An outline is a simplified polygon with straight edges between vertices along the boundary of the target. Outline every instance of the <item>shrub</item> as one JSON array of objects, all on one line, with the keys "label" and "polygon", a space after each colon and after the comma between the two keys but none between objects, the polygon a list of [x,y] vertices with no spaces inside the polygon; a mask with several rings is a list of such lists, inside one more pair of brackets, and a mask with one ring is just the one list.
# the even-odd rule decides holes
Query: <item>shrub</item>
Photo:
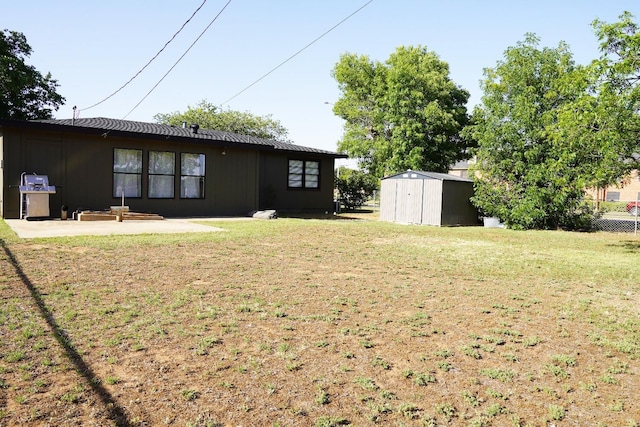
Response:
[{"label": "shrub", "polygon": [[354,209],[363,205],[373,194],[378,187],[378,180],[373,176],[363,171],[350,169],[343,166],[338,169],[335,179],[335,185],[338,195],[338,200],[348,209]]}]

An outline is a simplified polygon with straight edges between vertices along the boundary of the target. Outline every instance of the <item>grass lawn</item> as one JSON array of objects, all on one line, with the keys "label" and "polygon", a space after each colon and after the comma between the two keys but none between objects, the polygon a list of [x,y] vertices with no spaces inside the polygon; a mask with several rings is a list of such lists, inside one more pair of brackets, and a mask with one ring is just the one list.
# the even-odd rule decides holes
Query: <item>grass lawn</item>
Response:
[{"label": "grass lawn", "polygon": [[282,218],[275,220],[207,223],[226,231],[202,234],[83,237],[20,240],[0,220],[0,425],[307,426],[367,425],[396,426],[638,426],[640,415],[640,241],[628,234],[545,232],[518,232],[500,229],[404,226],[369,220],[329,220]]}]

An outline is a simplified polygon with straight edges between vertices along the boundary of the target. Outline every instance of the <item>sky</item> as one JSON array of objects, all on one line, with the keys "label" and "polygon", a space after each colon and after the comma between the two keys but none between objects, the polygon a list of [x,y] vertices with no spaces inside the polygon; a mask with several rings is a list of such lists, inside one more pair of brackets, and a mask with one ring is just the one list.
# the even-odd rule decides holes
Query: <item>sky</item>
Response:
[{"label": "sky", "polygon": [[33,51],[27,62],[43,73],[50,72],[59,84],[58,91],[67,101],[55,114],[54,118],[72,118],[74,105],[80,118],[101,117],[153,122],[155,114],[182,111],[204,100],[222,108],[272,116],[289,130],[289,138],[297,145],[335,151],[343,132],[343,121],[332,113],[332,105],[341,95],[331,72],[341,55],[348,52],[384,61],[400,46],[425,46],[449,64],[451,80],[470,92],[469,109],[481,101],[480,81],[486,68],[495,66],[507,48],[524,39],[525,33],[535,33],[540,39],[540,47],[556,47],[561,40],[569,44],[576,63],[585,64],[599,57],[598,43],[591,26],[594,19],[615,23],[622,11],[630,11],[640,22],[640,0],[483,0],[207,0],[195,16],[153,62],[122,90],[98,106],[87,108],[109,96],[133,77],[174,35],[205,0],[111,0],[107,1],[51,0],[0,0],[0,28],[23,32]]}]

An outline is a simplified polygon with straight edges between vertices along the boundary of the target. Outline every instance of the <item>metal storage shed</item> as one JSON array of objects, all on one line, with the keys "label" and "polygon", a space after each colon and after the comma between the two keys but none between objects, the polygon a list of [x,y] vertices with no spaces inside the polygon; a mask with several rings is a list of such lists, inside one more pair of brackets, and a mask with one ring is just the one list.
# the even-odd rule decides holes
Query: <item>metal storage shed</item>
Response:
[{"label": "metal storage shed", "polygon": [[429,172],[408,171],[382,178],[381,187],[380,220],[408,224],[419,224],[441,226],[470,225],[479,225],[478,210],[471,204],[470,199],[473,195],[473,181],[468,179],[448,174]]}]

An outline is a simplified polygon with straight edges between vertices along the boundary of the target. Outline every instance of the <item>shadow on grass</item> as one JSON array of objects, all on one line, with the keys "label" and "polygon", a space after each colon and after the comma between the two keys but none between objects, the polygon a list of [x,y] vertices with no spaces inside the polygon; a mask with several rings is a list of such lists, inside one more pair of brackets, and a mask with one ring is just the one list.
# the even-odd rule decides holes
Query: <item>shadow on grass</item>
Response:
[{"label": "shadow on grass", "polygon": [[102,401],[109,414],[109,417],[116,426],[129,426],[131,425],[124,411],[117,403],[108,391],[97,381],[94,373],[71,343],[70,339],[58,324],[53,314],[49,309],[43,299],[40,293],[32,283],[7,245],[4,239],[0,238],[0,244],[9,259],[11,264],[15,269],[16,273],[30,293],[40,311],[42,316],[46,321],[55,339],[65,351],[69,359],[74,365],[76,369],[87,381],[87,382]]},{"label": "shadow on grass", "polygon": [[362,207],[364,208],[348,209],[343,208],[340,213],[312,213],[288,212],[278,213],[278,216],[282,218],[308,219],[331,220],[367,220],[378,219],[374,217],[378,210]]},{"label": "shadow on grass", "polygon": [[626,252],[633,253],[640,252],[640,241],[636,240],[637,241],[633,241],[629,240],[630,241],[624,241],[617,244],[611,245],[609,246],[612,246],[624,249]]}]

